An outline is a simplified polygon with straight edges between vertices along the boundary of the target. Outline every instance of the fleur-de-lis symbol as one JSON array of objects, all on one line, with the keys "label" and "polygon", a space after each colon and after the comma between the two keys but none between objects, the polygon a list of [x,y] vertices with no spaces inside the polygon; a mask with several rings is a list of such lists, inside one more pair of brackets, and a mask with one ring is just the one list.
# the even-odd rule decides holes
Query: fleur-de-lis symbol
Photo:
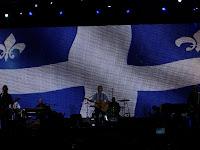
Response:
[{"label": "fleur-de-lis symbol", "polygon": [[24,43],[16,43],[16,40],[13,34],[11,33],[4,42],[4,46],[3,44],[0,44],[0,50],[4,51],[0,53],[0,59],[4,58],[6,62],[8,59],[9,58],[14,59],[15,55],[14,57],[13,50],[19,50],[20,53],[22,53],[25,48],[26,47]]},{"label": "fleur-de-lis symbol", "polygon": [[191,43],[190,47],[188,47],[187,46],[186,51],[190,51],[194,49],[198,52],[200,51],[200,30],[196,32],[193,37],[194,37],[194,39],[190,37],[182,37],[178,39],[175,41],[175,45],[179,47],[182,45],[180,44],[187,43]]}]

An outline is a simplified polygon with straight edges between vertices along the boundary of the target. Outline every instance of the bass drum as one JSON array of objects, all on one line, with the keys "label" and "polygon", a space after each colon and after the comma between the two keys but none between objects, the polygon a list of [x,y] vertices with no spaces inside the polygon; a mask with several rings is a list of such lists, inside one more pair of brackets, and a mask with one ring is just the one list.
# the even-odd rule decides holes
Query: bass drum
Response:
[{"label": "bass drum", "polygon": [[108,113],[108,121],[111,123],[117,123],[118,121],[119,116],[119,112],[117,108],[114,106],[113,107],[109,107],[108,111],[107,115]]},{"label": "bass drum", "polygon": [[119,111],[116,106],[112,106],[114,107],[109,107],[108,112],[108,117],[119,117]]}]

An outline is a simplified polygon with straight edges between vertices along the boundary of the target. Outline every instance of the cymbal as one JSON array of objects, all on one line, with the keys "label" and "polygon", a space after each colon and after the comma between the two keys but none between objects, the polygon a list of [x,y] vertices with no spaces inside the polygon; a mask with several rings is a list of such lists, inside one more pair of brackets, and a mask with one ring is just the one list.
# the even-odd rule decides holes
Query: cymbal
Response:
[{"label": "cymbal", "polygon": [[117,100],[121,102],[129,101],[131,101],[127,99],[123,99],[121,100]]}]

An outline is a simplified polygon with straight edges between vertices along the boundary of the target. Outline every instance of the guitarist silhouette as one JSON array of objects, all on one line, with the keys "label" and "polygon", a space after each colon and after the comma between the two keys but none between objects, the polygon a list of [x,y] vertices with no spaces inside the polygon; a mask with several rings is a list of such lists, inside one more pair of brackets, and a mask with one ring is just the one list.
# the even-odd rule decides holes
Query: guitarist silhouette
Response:
[{"label": "guitarist silhouette", "polygon": [[198,85],[194,85],[193,87],[193,91],[190,94],[187,100],[187,103],[189,107],[188,110],[188,116],[190,117],[192,124],[192,126],[199,126],[200,124],[200,111],[199,107],[200,108],[199,106],[200,94],[198,89]]},{"label": "guitarist silhouette", "polygon": [[8,117],[9,113],[9,105],[12,104],[13,104],[12,96],[8,93],[8,89],[7,85],[4,85],[2,89],[2,93],[0,95],[0,116],[2,119],[6,119]]}]

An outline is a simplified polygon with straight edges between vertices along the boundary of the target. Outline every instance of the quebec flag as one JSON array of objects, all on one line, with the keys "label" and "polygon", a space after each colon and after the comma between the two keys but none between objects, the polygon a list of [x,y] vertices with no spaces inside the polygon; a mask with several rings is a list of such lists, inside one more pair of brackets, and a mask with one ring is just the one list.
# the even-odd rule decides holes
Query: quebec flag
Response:
[{"label": "quebec flag", "polygon": [[[151,111],[150,107],[154,105],[158,106],[163,103],[186,103],[187,97],[191,91],[192,85],[196,84],[200,84],[200,69],[199,65],[200,61],[200,24],[156,24],[154,25],[123,25],[101,26],[67,27],[16,28],[17,29],[0,29],[0,87],[7,85],[10,93],[14,99],[21,98],[19,102],[22,108],[35,108],[40,98],[48,105],[51,105],[55,111],[62,113],[68,118],[71,114],[80,114],[84,117],[90,117],[94,111],[94,104],[83,99],[83,97],[90,98],[97,92],[97,86],[102,84],[104,92],[111,101],[113,95],[122,107],[120,115],[124,116],[124,113],[128,113],[132,116],[140,117],[144,116],[143,110]],[[120,100],[128,99],[127,105]]]}]

